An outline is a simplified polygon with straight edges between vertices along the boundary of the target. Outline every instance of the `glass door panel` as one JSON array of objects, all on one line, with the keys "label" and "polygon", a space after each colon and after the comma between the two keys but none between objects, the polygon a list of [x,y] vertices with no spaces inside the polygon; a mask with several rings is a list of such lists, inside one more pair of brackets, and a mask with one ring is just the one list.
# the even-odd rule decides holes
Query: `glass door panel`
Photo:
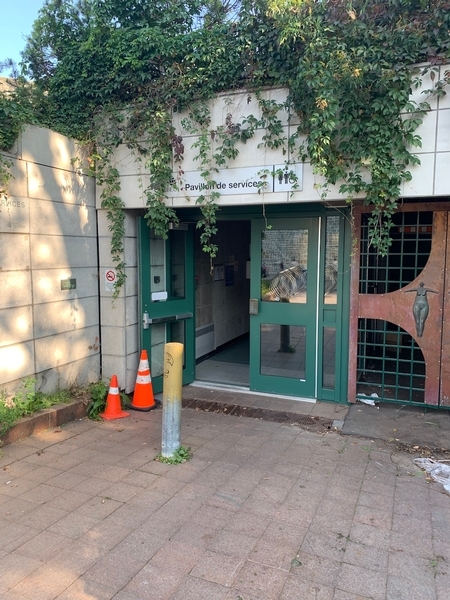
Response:
[{"label": "glass door panel", "polygon": [[251,295],[253,308],[250,323],[250,389],[297,396],[314,397],[316,392],[317,337],[318,249],[318,233],[319,219],[272,219],[270,230],[265,229],[264,221],[253,221],[252,226],[252,264]]}]

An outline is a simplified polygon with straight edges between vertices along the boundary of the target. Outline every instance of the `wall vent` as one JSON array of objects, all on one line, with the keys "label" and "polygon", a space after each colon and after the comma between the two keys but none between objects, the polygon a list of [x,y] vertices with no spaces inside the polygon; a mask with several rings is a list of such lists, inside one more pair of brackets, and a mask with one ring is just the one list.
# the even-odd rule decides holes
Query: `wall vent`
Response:
[{"label": "wall vent", "polygon": [[214,322],[196,329],[196,359],[197,359],[215,350],[215,345]]}]

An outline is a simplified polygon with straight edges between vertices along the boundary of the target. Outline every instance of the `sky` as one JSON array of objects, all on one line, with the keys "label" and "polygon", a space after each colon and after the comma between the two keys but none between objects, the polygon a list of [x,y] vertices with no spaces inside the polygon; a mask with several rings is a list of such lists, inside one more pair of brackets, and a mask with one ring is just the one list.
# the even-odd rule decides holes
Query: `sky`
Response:
[{"label": "sky", "polygon": [[[7,58],[11,58],[17,62],[21,60],[20,53],[25,48],[25,37],[31,33],[32,25],[37,16],[39,9],[44,5],[44,0],[0,0],[1,29],[0,42],[0,63]],[[5,71],[0,73],[3,76],[8,76],[9,72]]]}]

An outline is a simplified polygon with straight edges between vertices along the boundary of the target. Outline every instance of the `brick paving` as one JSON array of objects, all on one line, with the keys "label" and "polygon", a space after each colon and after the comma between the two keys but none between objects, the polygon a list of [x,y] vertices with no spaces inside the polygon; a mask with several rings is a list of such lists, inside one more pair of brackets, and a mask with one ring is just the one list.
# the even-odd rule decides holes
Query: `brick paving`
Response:
[{"label": "brick paving", "polygon": [[[432,483],[413,465],[413,455],[399,451],[389,443],[341,435],[337,430],[309,430],[297,425],[229,415],[222,411],[208,411],[184,407],[182,414],[182,444],[192,448],[193,459],[181,465],[166,465],[153,460],[160,451],[162,411],[133,412],[129,418],[107,422],[75,421],[3,447],[0,459],[0,598],[4,600],[269,600],[448,600],[450,596],[450,497],[439,484]],[[326,419],[341,419],[344,407],[320,404],[302,408],[309,414]],[[265,404],[255,396],[246,398],[249,406]],[[294,410],[281,401],[275,403],[276,410]],[[199,393],[191,388],[186,395],[193,397]],[[225,399],[218,391],[213,400]]]}]

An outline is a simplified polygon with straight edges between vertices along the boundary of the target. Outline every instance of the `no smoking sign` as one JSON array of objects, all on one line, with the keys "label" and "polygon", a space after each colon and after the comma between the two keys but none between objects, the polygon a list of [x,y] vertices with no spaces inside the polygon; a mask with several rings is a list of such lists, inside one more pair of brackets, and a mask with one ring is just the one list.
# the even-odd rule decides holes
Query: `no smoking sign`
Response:
[{"label": "no smoking sign", "polygon": [[116,269],[110,268],[105,270],[105,291],[112,292],[114,291],[114,285],[116,281],[117,277]]}]

